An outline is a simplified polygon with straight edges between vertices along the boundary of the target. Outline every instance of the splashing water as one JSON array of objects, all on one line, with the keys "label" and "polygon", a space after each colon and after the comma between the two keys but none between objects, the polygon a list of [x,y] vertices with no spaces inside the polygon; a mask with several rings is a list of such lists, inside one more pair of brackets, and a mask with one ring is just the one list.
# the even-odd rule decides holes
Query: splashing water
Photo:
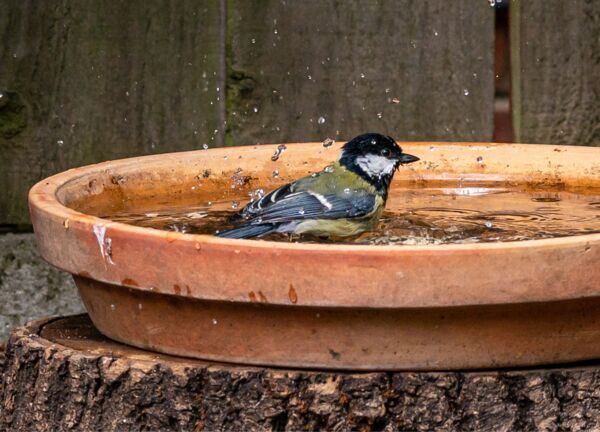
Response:
[{"label": "splashing water", "polygon": [[[513,188],[472,184],[467,187],[455,183],[432,187],[392,187],[386,208],[375,229],[352,238],[336,239],[323,239],[307,236],[295,237],[293,241],[306,242],[345,243],[380,245],[415,245],[517,241],[600,233],[600,190],[572,191],[565,190]],[[139,205],[134,202],[126,202],[120,209],[96,215],[115,221],[145,227],[196,234],[213,234],[217,231],[233,227],[230,217],[248,201],[248,193],[217,201],[198,203],[196,195],[167,197],[152,204]],[[267,240],[290,241],[287,235],[275,234],[263,238]],[[259,189],[254,192],[255,197],[265,192]]]}]

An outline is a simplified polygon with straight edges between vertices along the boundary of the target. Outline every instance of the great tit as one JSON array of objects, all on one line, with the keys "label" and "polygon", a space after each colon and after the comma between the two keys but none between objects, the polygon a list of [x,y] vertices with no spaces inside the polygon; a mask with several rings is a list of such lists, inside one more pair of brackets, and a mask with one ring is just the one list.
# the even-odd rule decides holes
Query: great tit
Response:
[{"label": "great tit", "polygon": [[342,148],[339,160],[322,171],[302,178],[279,188],[248,204],[234,217],[242,222],[238,227],[215,233],[220,237],[241,239],[262,236],[273,233],[308,234],[324,237],[346,237],[356,235],[373,228],[376,224],[386,203],[389,187],[395,171],[400,165],[419,161],[418,157],[405,153],[391,137],[373,133],[368,133],[356,137],[345,144]]}]

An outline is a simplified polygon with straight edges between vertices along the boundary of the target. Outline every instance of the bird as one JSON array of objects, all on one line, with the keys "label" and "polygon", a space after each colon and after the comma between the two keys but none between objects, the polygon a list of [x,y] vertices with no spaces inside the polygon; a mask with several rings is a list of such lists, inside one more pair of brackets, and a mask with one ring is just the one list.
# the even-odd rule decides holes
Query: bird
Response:
[{"label": "bird", "polygon": [[282,186],[268,193],[259,199],[249,203],[231,219],[239,224],[232,229],[217,231],[216,235],[223,238],[240,239],[259,237],[274,233],[285,233],[293,235],[310,235],[329,238],[342,238],[357,235],[374,228],[385,206],[391,181],[396,170],[402,165],[419,161],[418,157],[405,153],[392,137],[376,133],[365,133],[354,138],[343,145],[338,161],[317,172]]}]

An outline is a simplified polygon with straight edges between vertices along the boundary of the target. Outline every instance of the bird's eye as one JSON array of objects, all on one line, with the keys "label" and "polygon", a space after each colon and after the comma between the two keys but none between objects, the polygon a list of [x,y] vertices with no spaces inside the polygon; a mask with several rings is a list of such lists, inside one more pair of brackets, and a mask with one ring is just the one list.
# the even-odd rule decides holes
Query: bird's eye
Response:
[{"label": "bird's eye", "polygon": [[380,153],[381,153],[382,156],[387,157],[391,154],[390,153],[389,149],[385,148],[383,149],[382,149]]}]

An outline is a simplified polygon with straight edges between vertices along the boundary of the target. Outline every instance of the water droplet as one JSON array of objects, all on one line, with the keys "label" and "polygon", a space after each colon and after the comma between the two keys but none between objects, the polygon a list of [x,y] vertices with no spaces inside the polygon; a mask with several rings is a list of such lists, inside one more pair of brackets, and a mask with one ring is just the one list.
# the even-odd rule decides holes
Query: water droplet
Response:
[{"label": "water droplet", "polygon": [[493,222],[487,221],[485,223],[486,228],[490,229],[491,227],[492,229],[493,224],[491,223]]},{"label": "water droplet", "polygon": [[482,156],[478,156],[476,160],[478,164],[482,165],[483,164],[483,160]]},{"label": "water droplet", "polygon": [[434,35],[437,36],[438,36],[438,32],[434,30]]},{"label": "water droplet", "polygon": [[64,143],[64,141],[62,140],[57,140],[57,143],[59,147],[63,145]]},{"label": "water droplet", "polygon": [[253,110],[256,114],[259,110],[258,107],[254,107]]},{"label": "water droplet", "polygon": [[263,197],[264,197],[265,194],[263,189],[261,188],[257,188],[253,193],[256,198],[259,199]]},{"label": "water droplet", "polygon": [[380,120],[381,118],[382,120],[383,114],[382,112],[378,112],[377,115],[377,116]]},{"label": "water droplet", "polygon": [[365,74],[363,72],[362,74],[361,72],[360,77],[364,79],[365,78]]},{"label": "water droplet", "polygon": [[113,310],[113,312],[116,308],[117,307],[113,304],[110,305],[111,310]]},{"label": "water droplet", "polygon": [[204,143],[202,146],[203,149],[206,150],[209,148],[208,144]]},{"label": "water droplet", "polygon": [[330,138],[326,138],[323,142],[322,144],[324,148],[328,148],[335,144],[335,140],[334,140]]},{"label": "water droplet", "polygon": [[284,144],[280,144],[275,151],[271,157],[272,162],[273,161],[277,161],[281,155],[287,148]]},{"label": "water droplet", "polygon": [[4,97],[4,96],[1,92],[0,95],[0,99]]},{"label": "water droplet", "polygon": [[274,29],[273,33],[276,34],[278,34],[278,30],[276,29]]},{"label": "water droplet", "polygon": [[334,169],[333,165],[330,165],[326,167],[325,166],[324,171],[328,173],[332,173],[334,170]]},{"label": "water droplet", "polygon": [[138,304],[138,309],[141,310],[143,309],[143,307],[141,303]]},{"label": "water droplet", "polygon": [[219,324],[218,323],[217,319],[215,318],[212,319],[212,324],[215,325]]},{"label": "water droplet", "polygon": [[256,39],[254,38],[252,38],[251,41],[252,44],[255,44],[256,43]]},{"label": "water droplet", "polygon": [[239,202],[237,201],[233,201],[231,205],[231,208],[236,209],[239,207]]},{"label": "water droplet", "polygon": [[376,143],[377,143],[375,139],[372,139],[371,142],[372,145],[376,145]]},{"label": "water droplet", "polygon": [[469,90],[466,88],[463,89],[463,94],[466,96],[470,95],[469,94]]},{"label": "water droplet", "polygon": [[326,120],[325,119],[325,118],[321,116],[321,117],[318,118],[318,124],[324,124]]},{"label": "water droplet", "polygon": [[274,170],[272,173],[272,177],[275,178],[277,178],[279,176],[279,172],[278,170]]}]

